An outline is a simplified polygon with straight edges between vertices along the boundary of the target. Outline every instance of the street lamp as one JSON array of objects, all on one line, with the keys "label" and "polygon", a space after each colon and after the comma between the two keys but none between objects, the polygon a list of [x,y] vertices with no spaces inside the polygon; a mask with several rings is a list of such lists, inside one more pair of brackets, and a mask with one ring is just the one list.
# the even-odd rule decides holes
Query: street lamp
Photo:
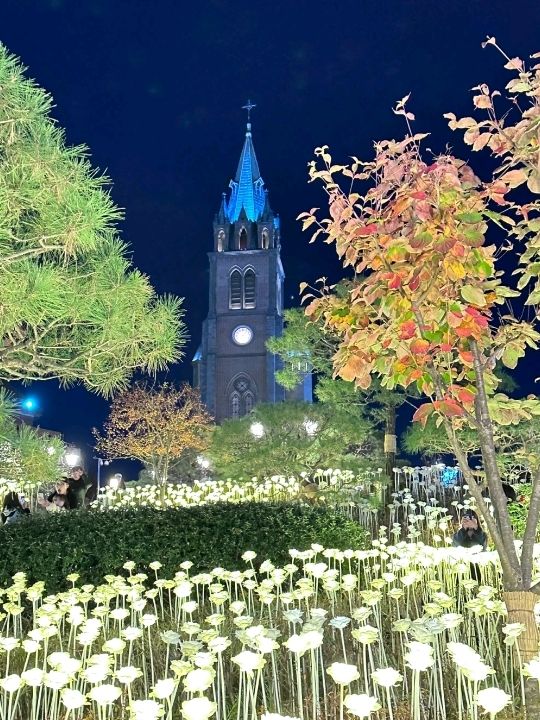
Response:
[{"label": "street lamp", "polygon": [[21,404],[21,408],[26,412],[30,414],[35,413],[38,408],[38,402],[36,398],[30,396],[22,400]]},{"label": "street lamp", "polygon": [[265,432],[264,427],[261,422],[253,422],[250,427],[250,431],[253,436],[258,439],[262,438]]},{"label": "street lamp", "polygon": [[79,464],[80,460],[80,455],[76,448],[68,448],[65,453],[64,457],[64,461],[66,465],[70,468],[72,468]]},{"label": "street lamp", "polygon": [[303,425],[305,431],[308,436],[313,437],[317,432],[320,424],[316,421],[305,419]]},{"label": "street lamp", "polygon": [[99,494],[101,486],[101,470],[102,466],[107,466],[109,465],[111,461],[110,460],[106,460],[98,457],[97,460],[97,492],[99,496]]},{"label": "street lamp", "polygon": [[117,473],[109,479],[109,486],[111,489],[116,490],[121,489],[122,483],[123,482],[122,475],[121,473]]}]

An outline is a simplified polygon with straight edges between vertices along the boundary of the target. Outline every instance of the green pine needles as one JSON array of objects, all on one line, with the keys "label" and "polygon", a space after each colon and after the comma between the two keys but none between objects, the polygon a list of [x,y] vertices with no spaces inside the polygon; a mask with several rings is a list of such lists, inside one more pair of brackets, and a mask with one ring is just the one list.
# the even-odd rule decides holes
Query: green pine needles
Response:
[{"label": "green pine needles", "polygon": [[0,381],[56,378],[65,386],[81,380],[87,388],[105,395],[125,386],[136,367],[153,373],[179,358],[184,339],[181,302],[178,298],[157,296],[147,277],[131,267],[117,229],[121,214],[108,193],[109,180],[91,167],[86,147],[66,147],[64,133],[49,116],[52,98],[25,75],[20,61],[0,46]]}]

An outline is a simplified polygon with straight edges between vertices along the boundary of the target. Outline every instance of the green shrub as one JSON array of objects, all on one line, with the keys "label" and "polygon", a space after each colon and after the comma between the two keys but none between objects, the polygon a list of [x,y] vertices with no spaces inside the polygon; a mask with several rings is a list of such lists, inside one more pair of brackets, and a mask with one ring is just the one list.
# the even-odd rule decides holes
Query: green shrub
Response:
[{"label": "green shrub", "polygon": [[262,503],[221,504],[166,510],[142,509],[114,511],[84,511],[37,515],[0,530],[0,583],[5,583],[17,572],[26,572],[30,582],[43,579],[52,592],[67,588],[66,574],[79,572],[82,582],[99,583],[105,574],[117,574],[126,560],[133,560],[141,570],[157,559],[163,564],[163,575],[172,576],[183,560],[194,562],[193,572],[222,567],[229,569],[242,569],[245,565],[240,556],[247,550],[256,551],[257,562],[268,558],[278,565],[290,561],[288,550],[292,548],[303,550],[316,542],[326,547],[345,549],[367,547],[368,535],[360,526],[344,517],[339,511],[322,506],[266,502]]},{"label": "green shrub", "polygon": [[[514,533],[517,538],[523,538],[525,530],[529,508],[532,489],[532,483],[522,484],[514,486],[517,494],[518,503],[510,503],[508,507]],[[537,540],[540,540],[540,525],[537,529]]]}]

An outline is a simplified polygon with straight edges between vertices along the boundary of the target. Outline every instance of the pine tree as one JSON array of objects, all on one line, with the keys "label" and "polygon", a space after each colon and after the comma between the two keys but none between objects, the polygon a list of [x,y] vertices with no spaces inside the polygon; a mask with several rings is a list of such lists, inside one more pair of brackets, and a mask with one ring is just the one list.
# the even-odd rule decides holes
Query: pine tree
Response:
[{"label": "pine tree", "polygon": [[173,297],[158,298],[148,279],[131,266],[117,229],[121,214],[109,195],[107,178],[97,173],[89,163],[87,148],[66,146],[64,133],[50,116],[52,98],[25,75],[21,63],[0,44],[0,380],[36,380],[57,378],[64,386],[80,381],[89,389],[104,394],[125,386],[136,367],[153,373],[178,358],[183,338],[181,302]]}]

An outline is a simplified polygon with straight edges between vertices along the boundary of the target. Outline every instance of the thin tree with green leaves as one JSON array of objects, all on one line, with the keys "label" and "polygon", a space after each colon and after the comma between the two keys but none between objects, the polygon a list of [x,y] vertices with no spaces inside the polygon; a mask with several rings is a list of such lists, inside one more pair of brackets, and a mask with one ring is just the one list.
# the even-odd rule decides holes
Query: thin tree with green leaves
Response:
[{"label": "thin tree with green leaves", "polygon": [[[318,401],[340,408],[360,417],[368,418],[377,429],[381,428],[384,432],[385,474],[391,479],[396,459],[397,446],[396,435],[397,410],[406,402],[407,394],[400,389],[388,390],[375,381],[367,390],[360,389],[352,382],[335,377],[332,358],[339,348],[339,336],[324,327],[323,323],[307,317],[302,308],[292,308],[284,311],[285,326],[282,335],[270,338],[267,342],[268,349],[279,357],[284,367],[275,374],[278,382],[288,390],[292,390],[300,383],[307,368],[316,376],[315,394]],[[346,294],[349,282],[343,281],[333,288],[337,294]]]},{"label": "thin tree with green leaves", "polygon": [[320,403],[285,402],[276,404],[258,404],[249,415],[242,418],[226,420],[215,429],[206,454],[211,462],[211,470],[224,479],[267,477],[274,475],[297,476],[304,472],[308,477],[318,469],[338,468],[359,471],[378,458],[377,446],[381,444],[372,423],[364,417],[352,413],[344,407],[334,407]]},{"label": "thin tree with green leaves", "polygon": [[[540,298],[540,52],[533,56],[532,66],[504,54],[511,77],[505,89],[512,99],[510,106],[484,83],[474,88],[473,104],[480,117],[457,118],[453,113],[446,114],[451,130],[464,130],[464,141],[475,151],[488,150],[499,165],[488,180],[481,180],[466,161],[454,156],[448,149],[437,157],[421,148],[426,134],[413,134],[409,127],[415,116],[406,107],[408,96],[396,104],[395,112],[404,117],[410,132],[403,140],[378,141],[373,159],[365,162],[355,157],[349,166],[335,164],[326,146],[319,148],[309,175],[323,182],[329,199],[329,218],[320,219],[315,210],[302,214],[304,227],[317,226],[316,233],[335,245],[342,262],[355,271],[355,282],[346,297],[339,297],[327,287],[311,298],[306,313],[340,336],[339,349],[333,359],[336,374],[366,389],[377,376],[387,388],[415,386],[425,399],[413,418],[423,424],[432,416],[443,428],[499,555],[509,621],[522,623],[525,631],[517,638],[522,660],[531,661],[538,653],[539,636],[534,611],[540,587],[535,561],[535,543],[540,513],[540,465],[534,468],[528,516],[521,546],[517,546],[497,461],[496,429],[540,417],[540,401],[537,397],[512,398],[502,392],[496,370],[499,362],[513,370],[527,353],[536,358],[540,349],[539,307]],[[494,514],[490,514],[459,433],[466,426],[476,433]],[[526,682],[527,718],[540,718],[540,693],[536,681]],[[517,297],[520,309],[513,313],[510,299]],[[493,37],[484,44],[498,47]]]}]

